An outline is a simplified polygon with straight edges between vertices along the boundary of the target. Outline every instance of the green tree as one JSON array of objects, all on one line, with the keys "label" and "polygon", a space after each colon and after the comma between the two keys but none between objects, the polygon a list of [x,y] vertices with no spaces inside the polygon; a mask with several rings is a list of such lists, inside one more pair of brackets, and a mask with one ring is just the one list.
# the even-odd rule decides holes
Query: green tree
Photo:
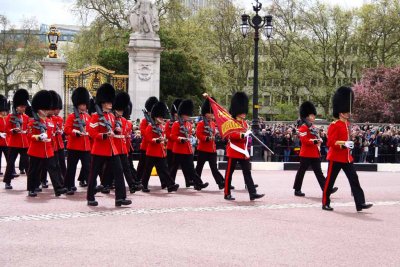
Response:
[{"label": "green tree", "polygon": [[9,24],[8,18],[0,14],[0,26],[1,30],[0,37],[0,91],[7,96],[9,91],[19,87],[26,86],[28,82],[27,76],[33,83],[37,83],[41,79],[42,73],[42,69],[38,62],[41,59],[46,55],[46,49],[44,43],[40,41],[34,31],[36,27],[34,20],[25,20],[22,27],[22,30],[18,30]]},{"label": "green tree", "polygon": [[127,51],[121,51],[116,49],[110,48],[112,49],[104,49],[100,51],[97,57],[97,63],[102,66],[108,69],[113,70],[114,70],[116,74],[123,74],[127,75],[129,72],[129,55]]}]

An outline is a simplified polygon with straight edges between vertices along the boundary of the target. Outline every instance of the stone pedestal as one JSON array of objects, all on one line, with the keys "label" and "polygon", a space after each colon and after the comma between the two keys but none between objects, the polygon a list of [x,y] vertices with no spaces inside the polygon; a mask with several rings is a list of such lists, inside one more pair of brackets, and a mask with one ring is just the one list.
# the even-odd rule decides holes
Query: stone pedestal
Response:
[{"label": "stone pedestal", "polygon": [[142,109],[144,109],[145,101],[151,96],[156,96],[158,99],[160,95],[160,55],[162,51],[159,37],[155,34],[147,34],[133,33],[130,37],[130,41],[127,50],[129,54],[129,92],[133,106],[131,119],[135,120],[143,117]]},{"label": "stone pedestal", "polygon": [[46,58],[39,62],[43,69],[43,88],[46,90],[53,90],[57,92],[61,97],[64,104],[65,102],[64,78],[64,71],[67,65],[66,61],[62,59],[58,58]]}]

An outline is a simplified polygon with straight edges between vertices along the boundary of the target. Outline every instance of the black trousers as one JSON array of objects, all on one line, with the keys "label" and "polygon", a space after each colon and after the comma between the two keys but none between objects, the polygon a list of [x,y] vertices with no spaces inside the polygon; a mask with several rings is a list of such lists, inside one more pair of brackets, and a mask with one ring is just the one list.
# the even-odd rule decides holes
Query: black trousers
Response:
[{"label": "black trousers", "polygon": [[218,185],[223,184],[224,184],[224,179],[221,173],[219,172],[217,164],[217,153],[212,153],[208,152],[198,151],[197,163],[196,168],[196,173],[201,177],[202,172],[205,162],[208,161],[212,174],[215,180]]},{"label": "black trousers", "polygon": [[90,168],[90,151],[68,150],[67,161],[67,166],[65,178],[65,186],[69,189],[70,189],[75,186],[75,178],[77,166],[77,165],[80,159],[81,162],[81,172],[82,176],[80,181],[88,181],[89,174]]},{"label": "black trousers", "polygon": [[109,166],[112,166],[112,171],[114,176],[115,182],[115,199],[117,200],[126,198],[126,192],[123,174],[122,164],[118,155],[113,155],[109,157],[105,156],[91,155],[91,164],[89,178],[88,182],[87,199],[89,201],[95,200],[96,187],[97,183],[97,177],[103,169],[104,164],[109,164]]},{"label": "black trousers", "polygon": [[61,174],[57,166],[56,160],[54,156],[50,158],[41,158],[30,156],[29,159],[29,166],[27,176],[27,191],[33,191],[37,188],[40,183],[40,174],[42,170],[48,171],[53,187],[54,191],[64,187],[62,179]]},{"label": "black trousers", "polygon": [[142,177],[142,184],[144,188],[148,188],[148,184],[151,174],[152,168],[155,166],[156,169],[162,185],[169,187],[175,184],[175,183],[170,176],[170,174],[167,166],[167,162],[165,158],[146,156],[146,161],[145,166],[144,173]]},{"label": "black trousers", "polygon": [[330,205],[330,197],[334,183],[341,169],[345,172],[351,188],[356,206],[358,207],[365,203],[365,198],[364,193],[359,182],[358,176],[355,170],[353,163],[344,163],[329,161],[328,166],[328,172],[325,186],[323,191],[323,195],[322,204],[325,205]]},{"label": "black trousers", "polygon": [[175,181],[177,172],[178,171],[178,167],[176,166],[174,166],[174,159],[175,157],[173,152],[171,151],[173,150],[167,150],[167,160],[168,168],[170,173],[170,177]]},{"label": "black trousers", "polygon": [[[23,153],[25,154],[20,154],[19,164],[19,168],[20,172],[25,171],[27,171],[29,167],[29,155],[28,157],[27,153]],[[15,168],[14,171],[15,173]]]},{"label": "black trousers", "polygon": [[140,150],[140,154],[137,168],[137,175],[140,179],[143,175],[146,159],[146,151],[144,150]]},{"label": "black trousers", "polygon": [[4,146],[0,146],[0,171],[1,173],[2,159],[2,154],[4,154],[4,158],[5,158],[7,164],[8,158],[8,147]]},{"label": "black trousers", "polygon": [[[191,154],[180,154],[174,153],[174,161],[172,167],[172,168],[177,170],[180,166],[182,170],[185,180],[187,185],[193,182],[194,185],[199,185],[203,184],[203,182],[200,177],[195,170],[193,160],[193,155]],[[174,178],[172,177],[175,182]]]},{"label": "black trousers", "polygon": [[244,179],[246,185],[249,193],[256,193],[256,191],[250,169],[250,160],[233,158],[228,157],[228,161],[227,168],[225,174],[225,187],[224,192],[225,196],[230,195],[231,193],[231,189],[232,176],[235,169],[236,164],[239,163],[241,166]]},{"label": "black trousers", "polygon": [[300,191],[301,190],[304,177],[305,173],[310,165],[311,165],[318,182],[322,191],[324,188],[326,179],[322,172],[321,167],[321,162],[320,158],[314,158],[300,157],[300,166],[297,172],[294,183],[293,188],[294,189],[298,191]]},{"label": "black trousers", "polygon": [[137,184],[141,184],[141,177],[139,177],[137,171],[134,166],[133,161],[133,153],[129,153],[128,155],[128,159],[129,167],[133,177],[135,183]]},{"label": "black trousers", "polygon": [[64,149],[60,149],[57,151],[55,151],[55,156],[57,157],[59,165],[61,172],[63,178],[65,178],[66,174],[66,166],[65,153]]},{"label": "black trousers", "polygon": [[7,165],[3,180],[4,183],[10,183],[12,178],[12,174],[14,173],[15,169],[15,162],[18,155],[19,153],[20,157],[20,166],[21,164],[24,166],[28,166],[27,148],[21,148],[9,147],[8,150],[8,158]]},{"label": "black trousers", "polygon": [[[134,187],[134,179],[128,163],[128,158],[126,154],[121,154],[117,156],[120,158],[120,159],[124,176],[129,188]],[[107,162],[104,172],[103,176],[102,185],[110,187],[112,185],[115,178],[114,177],[113,169],[111,164],[108,164],[111,162]]]}]

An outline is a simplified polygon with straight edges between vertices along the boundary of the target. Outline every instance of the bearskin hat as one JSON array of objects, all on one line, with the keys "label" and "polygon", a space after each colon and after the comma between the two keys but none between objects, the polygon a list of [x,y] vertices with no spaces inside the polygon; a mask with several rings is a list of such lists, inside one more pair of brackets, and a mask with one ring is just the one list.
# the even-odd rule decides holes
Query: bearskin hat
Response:
[{"label": "bearskin hat", "polygon": [[313,103],[309,101],[306,101],[302,103],[299,110],[300,116],[300,118],[305,118],[309,116],[311,114],[317,115],[317,112],[315,107]]},{"label": "bearskin hat", "polygon": [[104,83],[97,89],[96,98],[96,104],[100,104],[105,102],[109,102],[113,103],[115,98],[115,90],[113,86],[112,85],[108,83]]},{"label": "bearskin hat", "polygon": [[182,115],[193,116],[193,112],[194,106],[193,101],[189,99],[184,99],[179,106],[178,111],[178,115],[180,116]]},{"label": "bearskin hat", "polygon": [[72,94],[72,102],[75,107],[77,107],[82,104],[86,104],[86,107],[89,108],[90,95],[88,91],[85,87],[79,87],[75,89]]},{"label": "bearskin hat", "polygon": [[0,112],[7,111],[9,110],[9,108],[7,100],[5,97],[6,96],[0,95]]},{"label": "bearskin hat", "polygon": [[31,118],[33,118],[32,107],[28,105],[25,110],[25,114]]},{"label": "bearskin hat", "polygon": [[145,109],[149,112],[151,112],[153,106],[158,102],[158,98],[154,96],[152,96],[148,98],[145,103]]},{"label": "bearskin hat", "polygon": [[354,94],[353,90],[349,87],[346,87],[342,86],[343,87],[338,88],[333,97],[333,115],[335,118],[339,118],[339,113],[344,113],[351,112],[354,100]]},{"label": "bearskin hat", "polygon": [[48,100],[52,98],[50,92],[46,90],[40,90],[33,96],[32,101],[32,110],[36,112],[38,112],[38,110],[47,110],[51,109],[52,105],[52,102]]},{"label": "bearskin hat", "polygon": [[182,101],[182,99],[180,98],[176,99],[175,99],[171,106],[171,107],[170,111],[172,116],[174,116],[174,113],[175,115],[178,111],[179,106]]},{"label": "bearskin hat", "polygon": [[60,95],[55,91],[53,90],[48,91],[50,92],[51,96],[51,109],[62,109],[62,100]]},{"label": "bearskin hat", "polygon": [[122,110],[122,111],[126,109],[129,104],[130,100],[130,97],[128,93],[124,92],[121,92],[117,94],[114,100],[113,107],[114,110]]},{"label": "bearskin hat", "polygon": [[23,89],[18,89],[15,93],[13,97],[13,106],[16,107],[23,105],[27,106],[28,105],[27,101],[29,100],[29,94],[27,90]]},{"label": "bearskin hat", "polygon": [[232,97],[231,101],[231,105],[229,111],[233,117],[234,118],[236,118],[237,115],[242,114],[247,114],[248,112],[248,104],[249,100],[247,95],[243,92],[236,92]]},{"label": "bearskin hat", "polygon": [[[201,109],[201,115],[204,116],[205,116],[206,113],[213,113],[213,111],[211,107],[209,99],[206,99],[203,103]],[[215,98],[214,97],[210,97],[214,100],[215,102]]]},{"label": "bearskin hat", "polygon": [[153,119],[157,117],[161,117],[164,118],[166,116],[167,112],[167,106],[162,102],[157,102],[153,107],[151,111],[151,116]]},{"label": "bearskin hat", "polygon": [[132,109],[133,105],[131,101],[130,100],[127,106],[124,110],[123,113],[123,117],[129,120],[132,112]]},{"label": "bearskin hat", "polygon": [[95,100],[96,99],[92,98],[89,100],[88,113],[88,114],[92,115],[90,114],[96,113],[96,109],[95,104],[96,106]]}]

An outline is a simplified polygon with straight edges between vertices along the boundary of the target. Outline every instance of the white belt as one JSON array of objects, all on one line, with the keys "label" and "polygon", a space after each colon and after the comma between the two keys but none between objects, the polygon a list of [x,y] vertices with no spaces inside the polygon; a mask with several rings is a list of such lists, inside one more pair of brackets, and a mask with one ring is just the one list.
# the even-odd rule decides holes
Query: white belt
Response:
[{"label": "white belt", "polygon": [[114,135],[114,138],[124,139],[127,137],[124,135]]},{"label": "white belt", "polygon": [[233,150],[234,150],[246,156],[246,158],[249,158],[250,157],[249,153],[247,149],[248,145],[248,137],[246,137],[246,140],[245,149],[243,149],[237,146],[231,142],[229,142],[229,144]]}]

